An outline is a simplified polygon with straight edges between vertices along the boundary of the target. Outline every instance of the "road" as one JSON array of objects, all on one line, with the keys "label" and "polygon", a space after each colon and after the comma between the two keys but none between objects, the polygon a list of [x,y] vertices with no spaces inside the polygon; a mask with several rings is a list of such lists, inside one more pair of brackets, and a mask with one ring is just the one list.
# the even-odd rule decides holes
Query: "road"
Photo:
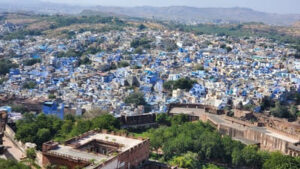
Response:
[{"label": "road", "polygon": [[21,157],[25,157],[25,154],[18,148],[17,147],[7,136],[4,136],[3,139],[3,144],[6,148],[7,149],[5,153],[5,156],[9,159],[14,159],[18,161],[19,161],[23,158]]}]

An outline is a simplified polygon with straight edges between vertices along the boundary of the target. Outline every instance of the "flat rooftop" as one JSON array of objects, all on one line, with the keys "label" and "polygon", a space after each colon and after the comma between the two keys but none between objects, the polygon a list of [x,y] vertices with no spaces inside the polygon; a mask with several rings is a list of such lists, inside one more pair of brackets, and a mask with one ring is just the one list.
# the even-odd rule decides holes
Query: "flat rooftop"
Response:
[{"label": "flat rooftop", "polygon": [[99,161],[105,160],[110,156],[107,156],[100,154],[89,153],[84,151],[77,150],[70,146],[58,145],[58,147],[47,152],[55,154],[62,155],[63,155],[76,160],[78,159],[82,159],[86,161],[94,160]]},{"label": "flat rooftop", "polygon": [[[47,151],[48,154],[54,155],[61,156],[76,160],[83,160],[88,162],[92,160],[99,164],[110,159],[115,157],[114,152],[120,153],[128,150],[144,142],[144,140],[137,139],[131,138],[125,136],[121,136],[108,133],[93,132],[95,131],[86,133],[80,137],[75,137],[74,140],[63,145],[59,144],[58,146],[54,147]],[[118,145],[115,148],[118,150],[107,153],[94,152],[83,148],[81,148],[81,146],[90,145],[88,144],[95,145],[101,147],[101,145],[97,145],[97,143],[93,143],[93,141],[97,141],[99,144],[103,144],[104,148],[105,146],[110,147],[114,147],[114,145]]]},{"label": "flat rooftop", "polygon": [[80,139],[75,142],[78,143],[81,145],[83,145],[93,140],[100,140],[108,142],[116,143],[122,145],[122,146],[120,149],[120,151],[125,151],[143,142],[143,140],[136,139],[132,138],[125,137],[123,136],[119,136],[111,134],[101,133],[96,133],[89,135],[86,137]]}]

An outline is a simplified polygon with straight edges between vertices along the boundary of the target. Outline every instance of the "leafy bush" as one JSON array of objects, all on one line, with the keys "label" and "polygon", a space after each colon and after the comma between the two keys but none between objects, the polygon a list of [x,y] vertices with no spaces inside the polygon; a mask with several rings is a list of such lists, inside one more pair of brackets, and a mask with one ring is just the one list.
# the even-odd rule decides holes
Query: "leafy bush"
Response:
[{"label": "leafy bush", "polygon": [[16,161],[12,160],[10,160],[0,159],[0,168],[5,169],[31,169],[30,167]]},{"label": "leafy bush", "polygon": [[128,67],[130,64],[126,61],[121,61],[118,63],[118,67]]},{"label": "leafy bush", "polygon": [[25,60],[24,63],[25,66],[31,66],[37,63],[40,63],[41,61],[41,59],[27,59],[29,60]]},{"label": "leafy bush", "polygon": [[12,68],[15,68],[19,66],[17,65],[12,63],[10,60],[6,59],[1,59],[0,62],[0,75],[4,75],[8,73],[10,72],[8,71]]},{"label": "leafy bush", "polygon": [[80,59],[78,64],[81,65],[89,65],[93,62],[87,57],[84,57],[84,59]]},{"label": "leafy bush", "polygon": [[[172,123],[170,127],[163,126],[156,129],[151,129],[142,134],[150,138],[150,146],[153,152],[163,151],[162,157],[158,158],[162,161],[177,165],[180,167],[195,168],[201,168],[200,162],[203,168],[208,168],[217,169],[218,167],[213,165],[202,165],[207,163],[222,163],[235,168],[241,168],[246,167],[259,169],[261,168],[265,169],[282,168],[290,168],[294,169],[299,168],[300,162],[300,158],[296,158],[289,156],[281,155],[283,154],[277,152],[271,153],[259,150],[257,146],[251,145],[247,146],[237,141],[232,140],[229,136],[221,136],[210,124],[201,122],[186,123],[184,119],[181,123]],[[158,119],[166,119],[165,115],[159,115]],[[176,116],[173,116],[170,121],[175,121]],[[158,157],[155,154],[151,157]]]},{"label": "leafy bush", "polygon": [[136,48],[140,47],[148,49],[150,48],[150,44],[152,41],[146,38],[137,38],[139,39],[134,39],[131,43],[131,47]]},{"label": "leafy bush", "polygon": [[36,116],[26,113],[23,119],[18,121],[16,124],[17,131],[16,132],[16,139],[22,141],[23,143],[27,142],[31,142],[37,144],[37,148],[41,149],[43,143],[48,141],[54,139],[58,141],[62,141],[67,139],[78,135],[93,129],[102,129],[115,130],[120,128],[119,121],[111,115],[105,114],[90,120],[82,119],[81,118],[75,119],[74,117],[66,116],[64,120],[60,120],[60,119],[54,116],[48,116],[42,113]]},{"label": "leafy bush", "polygon": [[138,105],[146,105],[146,102],[144,98],[144,94],[139,92],[136,92],[129,95],[129,96],[125,98],[125,103],[128,104],[133,104],[137,106]]},{"label": "leafy bush", "polygon": [[196,83],[198,83],[194,80],[193,80],[186,78],[181,78],[181,79],[174,81],[168,81],[163,84],[164,89],[171,91],[173,90],[180,89],[190,90],[193,86]]},{"label": "leafy bush", "polygon": [[23,84],[23,88],[28,89],[34,89],[36,86],[37,85],[35,81],[28,81]]},{"label": "leafy bush", "polygon": [[21,30],[19,31],[13,32],[6,35],[4,35],[3,39],[5,40],[20,39],[25,39],[26,36],[35,36],[42,35],[42,32],[38,30]]}]

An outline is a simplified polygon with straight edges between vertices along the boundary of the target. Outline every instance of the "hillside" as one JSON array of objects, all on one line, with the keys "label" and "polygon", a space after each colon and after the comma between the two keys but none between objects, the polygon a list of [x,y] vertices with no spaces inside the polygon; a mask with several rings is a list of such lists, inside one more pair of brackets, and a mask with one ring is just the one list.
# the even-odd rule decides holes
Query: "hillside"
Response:
[{"label": "hillside", "polygon": [[[262,22],[267,24],[278,25],[290,25],[297,21],[300,21],[300,14],[289,14],[289,15],[265,13],[246,8],[198,8],[181,6],[161,7],[151,7],[147,6],[139,7],[111,7],[97,6],[92,9],[94,14],[98,12],[104,13],[108,13],[116,15],[122,15],[134,17],[138,17],[155,19],[170,20],[182,22],[187,23],[206,23],[210,22],[217,23],[227,23],[250,22]],[[83,11],[83,14],[87,14],[92,11]]]}]

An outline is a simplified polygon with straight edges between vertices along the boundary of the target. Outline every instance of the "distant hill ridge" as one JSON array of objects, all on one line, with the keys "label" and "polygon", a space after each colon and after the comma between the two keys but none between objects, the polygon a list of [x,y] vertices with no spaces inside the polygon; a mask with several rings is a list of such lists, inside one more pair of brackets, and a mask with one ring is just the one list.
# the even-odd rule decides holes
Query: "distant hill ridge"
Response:
[{"label": "distant hill ridge", "polygon": [[18,0],[0,0],[0,12],[30,11],[36,13],[42,13],[55,14],[55,13],[68,14],[100,15],[106,15],[123,16],[143,18],[151,18],[163,20],[169,20],[185,23],[228,23],[251,22],[261,22],[273,25],[291,25],[296,22],[300,22],[300,14],[276,14],[261,12],[246,8],[201,8],[182,6],[158,7],[145,6],[135,7],[118,7],[96,6],[83,6],[52,3],[39,0],[28,0],[24,1]]},{"label": "distant hill ridge", "polygon": [[97,12],[114,14],[115,15],[128,16],[132,17],[153,18],[167,20],[171,20],[178,21],[186,23],[194,23],[221,22],[229,22],[233,23],[242,22],[262,22],[267,24],[278,25],[291,25],[296,22],[300,20],[300,14],[275,14],[256,11],[248,8],[237,8],[239,7],[231,8],[201,8],[182,6],[158,7],[145,6],[137,7],[114,7],[98,6],[88,10],[84,10],[81,14],[89,14],[89,12],[96,14]]}]

